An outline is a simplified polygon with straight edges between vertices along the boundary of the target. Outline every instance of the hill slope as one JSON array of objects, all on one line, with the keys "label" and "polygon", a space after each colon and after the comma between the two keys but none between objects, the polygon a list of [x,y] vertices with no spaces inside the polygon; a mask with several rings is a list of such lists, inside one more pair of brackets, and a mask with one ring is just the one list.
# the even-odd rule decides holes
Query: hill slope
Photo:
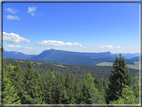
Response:
[{"label": "hill slope", "polygon": [[[9,51],[4,51],[3,56],[5,58],[19,59],[23,59],[40,60],[48,60],[60,63],[76,65],[87,65],[96,66],[96,64],[104,62],[113,62],[116,55],[117,54],[113,54],[109,52],[101,52],[97,53],[81,52],[75,52],[59,50],[51,49],[50,50],[46,50],[41,53],[38,55],[28,55],[18,52],[13,51],[7,52]],[[134,64],[134,62],[135,61],[124,58],[126,59],[126,63],[129,64]],[[125,58],[127,55],[127,57],[134,56],[134,54],[125,54]]]},{"label": "hill slope", "polygon": [[[32,60],[32,64],[33,68],[37,70],[39,74],[43,75],[42,76],[51,74],[50,73],[51,67],[55,68],[54,69],[55,75],[60,74],[64,76],[62,77],[65,77],[67,72],[72,73],[74,78],[79,77],[82,81],[85,77],[86,79],[87,74],[90,72],[93,77],[95,77],[97,75],[99,79],[103,78],[107,83],[109,80],[109,76],[111,72],[112,68],[111,66],[105,66],[101,67],[101,66],[96,67],[90,66],[80,66],[66,65],[62,65],[62,66],[57,64],[53,64],[39,63],[39,62],[35,60],[34,63]],[[24,73],[26,71],[28,60],[18,60],[10,59],[6,59],[6,65],[9,65],[11,63],[14,67],[18,61],[18,64],[19,62],[20,67]],[[136,72],[137,74],[139,71],[140,70],[130,69],[129,69],[131,76],[134,77]]]},{"label": "hill slope", "polygon": [[4,51],[3,54],[3,58],[7,58],[18,59],[31,59],[29,58],[33,57],[37,55],[27,55],[20,52],[12,51]]}]

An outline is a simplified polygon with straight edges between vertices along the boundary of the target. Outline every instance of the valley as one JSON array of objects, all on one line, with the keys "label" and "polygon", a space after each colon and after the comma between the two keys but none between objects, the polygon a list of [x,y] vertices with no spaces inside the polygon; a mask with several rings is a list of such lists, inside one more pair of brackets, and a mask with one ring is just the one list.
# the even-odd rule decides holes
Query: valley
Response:
[{"label": "valley", "polygon": [[[100,64],[98,65],[100,66],[96,66],[80,65],[63,64],[61,63],[54,63],[49,61],[35,60],[31,60],[31,63],[34,69],[36,69],[41,76],[48,75],[50,75],[50,68],[53,67],[54,69],[55,77],[58,74],[64,75],[62,76],[65,78],[67,72],[70,72],[68,73],[73,74],[74,79],[75,78],[79,77],[81,80],[82,82],[86,77],[86,75],[90,72],[93,77],[98,76],[98,77],[101,81],[101,78],[105,80],[108,84],[110,74],[112,69],[112,65],[111,65],[112,63],[105,62]],[[26,70],[27,64],[29,60],[15,59],[17,60],[13,59],[6,59],[6,65],[13,64],[11,65],[16,66],[17,62],[19,64],[22,71],[25,72]],[[137,74],[139,71],[138,69],[130,68],[129,69],[130,74],[133,78],[134,77],[136,72]]]}]

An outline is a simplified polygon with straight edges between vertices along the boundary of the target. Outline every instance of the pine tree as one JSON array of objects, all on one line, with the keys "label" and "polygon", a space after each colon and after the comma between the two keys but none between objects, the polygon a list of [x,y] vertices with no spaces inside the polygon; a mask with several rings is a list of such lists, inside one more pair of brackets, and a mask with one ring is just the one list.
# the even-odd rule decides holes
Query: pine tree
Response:
[{"label": "pine tree", "polygon": [[109,103],[111,101],[116,100],[121,96],[123,95],[121,95],[123,87],[123,86],[122,84],[130,86],[131,84],[131,78],[129,73],[129,69],[128,71],[126,64],[124,57],[123,58],[121,54],[118,56],[120,56],[119,59],[116,55],[115,61],[113,63],[113,70],[112,70],[110,75],[108,87],[107,92],[106,103]]},{"label": "pine tree", "polygon": [[103,81],[103,85],[105,92],[107,88],[107,85],[104,79]]},{"label": "pine tree", "polygon": [[35,72],[32,66],[30,59],[27,65],[27,69],[25,73],[24,83],[25,83],[24,95],[25,99],[24,103],[27,104],[41,104],[43,103],[42,99],[43,101],[42,96],[42,91],[41,93],[42,89],[42,84],[40,84],[41,81],[39,76],[36,70]]},{"label": "pine tree", "polygon": [[15,67],[14,66],[14,70],[11,64],[9,65],[8,70],[9,74],[8,78],[11,80],[12,84],[13,86],[14,84],[14,86],[17,90],[18,91],[17,95],[18,95],[21,101],[22,104],[23,98],[24,89],[23,91],[24,84],[23,81],[24,78],[23,73],[20,68],[19,64],[17,63]]},{"label": "pine tree", "polygon": [[57,73],[56,83],[55,92],[55,102],[56,104],[60,104],[61,100],[60,97],[61,86],[61,82],[60,77]]},{"label": "pine tree", "polygon": [[13,83],[15,83],[15,79],[16,75],[11,64],[9,64],[9,66],[7,68],[8,75],[7,76],[10,80],[12,83],[12,85],[16,85]]},{"label": "pine tree", "polygon": [[99,83],[99,87],[98,92],[99,90],[99,96],[100,102],[99,103],[103,104],[107,103],[105,101],[105,97],[106,95],[103,83],[103,82],[102,78],[101,81]]},{"label": "pine tree", "polygon": [[77,78],[74,85],[74,98],[76,99],[75,103],[78,104],[80,104],[80,97],[81,93],[82,85],[79,78],[77,76]]},{"label": "pine tree", "polygon": [[43,100],[46,105],[48,102],[48,79],[46,74],[42,79],[43,85],[43,94],[44,92],[43,97],[44,95]]},{"label": "pine tree", "polygon": [[34,87],[34,91],[33,95],[34,99],[34,103],[38,104],[42,104],[43,102],[43,85],[41,79],[40,74],[38,74],[38,73],[35,69],[34,74],[34,79],[35,83]]},{"label": "pine tree", "polygon": [[114,101],[111,101],[110,104],[139,104],[139,81],[137,73],[134,79],[135,79],[135,81],[133,89],[131,84],[131,86],[125,85],[123,84],[124,87],[122,91],[122,97],[119,97],[118,100]]},{"label": "pine tree", "polygon": [[61,76],[57,74],[56,84],[55,93],[55,104],[66,104],[67,100],[67,95],[66,90],[64,85],[64,81],[62,75]]},{"label": "pine tree", "polygon": [[100,82],[97,75],[96,76],[94,80],[94,84],[95,86],[99,91],[100,87]]},{"label": "pine tree", "polygon": [[18,93],[16,89],[12,84],[9,78],[8,77],[9,73],[8,75],[8,71],[5,70],[5,66],[6,65],[2,66],[3,71],[3,75],[2,88],[2,104],[20,104],[21,102],[17,94]]},{"label": "pine tree", "polygon": [[92,82],[94,82],[94,78],[92,77],[90,73],[88,73],[87,78],[88,79],[84,80],[82,90],[81,89],[80,102],[82,104],[98,104],[99,103],[98,96],[98,91],[95,87],[94,83]]},{"label": "pine tree", "polygon": [[[56,83],[55,79],[54,70],[52,66],[51,69],[50,74],[48,80],[46,76],[45,80],[44,89],[45,94],[44,97],[44,101],[49,104],[55,104],[55,100],[56,102],[55,97],[56,99],[55,93],[55,89]],[[46,89],[46,90],[45,91],[45,89]]]},{"label": "pine tree", "polygon": [[70,99],[70,104],[75,104],[76,99],[75,98],[74,93],[74,89],[75,83],[74,85],[75,81],[73,77],[73,74],[71,74],[71,83],[70,94],[71,92]]},{"label": "pine tree", "polygon": [[67,75],[65,79],[65,85],[67,93],[67,98],[68,96],[66,104],[74,104],[75,102],[74,94],[73,85],[74,80],[73,79],[73,75],[71,78],[68,71],[67,74]]}]

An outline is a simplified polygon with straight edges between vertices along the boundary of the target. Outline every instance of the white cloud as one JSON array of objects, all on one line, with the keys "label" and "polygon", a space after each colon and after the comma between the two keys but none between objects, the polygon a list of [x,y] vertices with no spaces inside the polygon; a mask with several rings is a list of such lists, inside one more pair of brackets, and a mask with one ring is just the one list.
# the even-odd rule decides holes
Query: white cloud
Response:
[{"label": "white cloud", "polygon": [[113,48],[113,46],[109,45],[103,45],[98,48]]},{"label": "white cloud", "polygon": [[10,45],[5,45],[6,47],[11,48],[21,48],[21,46],[17,45],[18,46]]},{"label": "white cloud", "polygon": [[11,8],[7,8],[6,10],[11,13],[13,14],[17,14],[15,13],[18,12],[18,10]]},{"label": "white cloud", "polygon": [[34,49],[31,47],[25,47],[25,49]]},{"label": "white cloud", "polygon": [[3,40],[8,42],[11,43],[22,43],[20,42],[28,43],[31,41],[29,40],[19,36],[18,34],[10,33],[3,32]]},{"label": "white cloud", "polygon": [[37,7],[28,7],[28,12],[26,13],[31,13],[32,16],[35,16],[34,12],[36,11]]},{"label": "white cloud", "polygon": [[19,20],[21,19],[17,16],[8,15],[7,18],[7,19],[12,20]]},{"label": "white cloud", "polygon": [[35,12],[37,8],[38,7],[28,7],[28,12],[27,13]]},{"label": "white cloud", "polygon": [[122,47],[115,47],[119,49]]},{"label": "white cloud", "polygon": [[76,43],[67,42],[65,43],[61,41],[51,40],[46,41],[48,40],[43,40],[45,41],[41,41],[36,44],[36,45],[49,46],[74,46],[79,45],[81,44],[74,42]]},{"label": "white cloud", "polygon": [[82,45],[79,45],[79,47],[82,47]]},{"label": "white cloud", "polygon": [[83,48],[86,49],[86,47]]}]

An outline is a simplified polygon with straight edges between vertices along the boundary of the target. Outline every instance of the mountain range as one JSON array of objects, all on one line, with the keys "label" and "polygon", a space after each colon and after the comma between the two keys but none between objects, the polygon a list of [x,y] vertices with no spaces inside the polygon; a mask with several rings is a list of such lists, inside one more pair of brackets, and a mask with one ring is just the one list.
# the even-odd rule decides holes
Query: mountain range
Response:
[{"label": "mountain range", "polygon": [[37,55],[27,55],[20,52],[14,51],[4,51],[3,54],[3,58],[7,58],[16,59],[31,59],[29,58],[33,57]]},{"label": "mountain range", "polygon": [[[112,54],[111,52],[100,52],[96,53],[88,52],[75,52],[60,50],[51,49],[49,50],[44,50],[43,52],[38,55],[27,55],[20,52],[12,51],[5,51],[3,52],[3,56],[4,58],[19,59],[23,59],[40,60],[49,60],[54,61],[60,63],[68,64],[79,65],[89,65],[93,66],[97,64],[97,63],[106,62],[113,62],[115,57],[116,57],[116,54]],[[137,53],[133,54],[131,53],[127,53],[125,54],[121,54],[125,57],[127,65],[128,64],[134,64],[134,61],[139,61],[139,54]]]}]

